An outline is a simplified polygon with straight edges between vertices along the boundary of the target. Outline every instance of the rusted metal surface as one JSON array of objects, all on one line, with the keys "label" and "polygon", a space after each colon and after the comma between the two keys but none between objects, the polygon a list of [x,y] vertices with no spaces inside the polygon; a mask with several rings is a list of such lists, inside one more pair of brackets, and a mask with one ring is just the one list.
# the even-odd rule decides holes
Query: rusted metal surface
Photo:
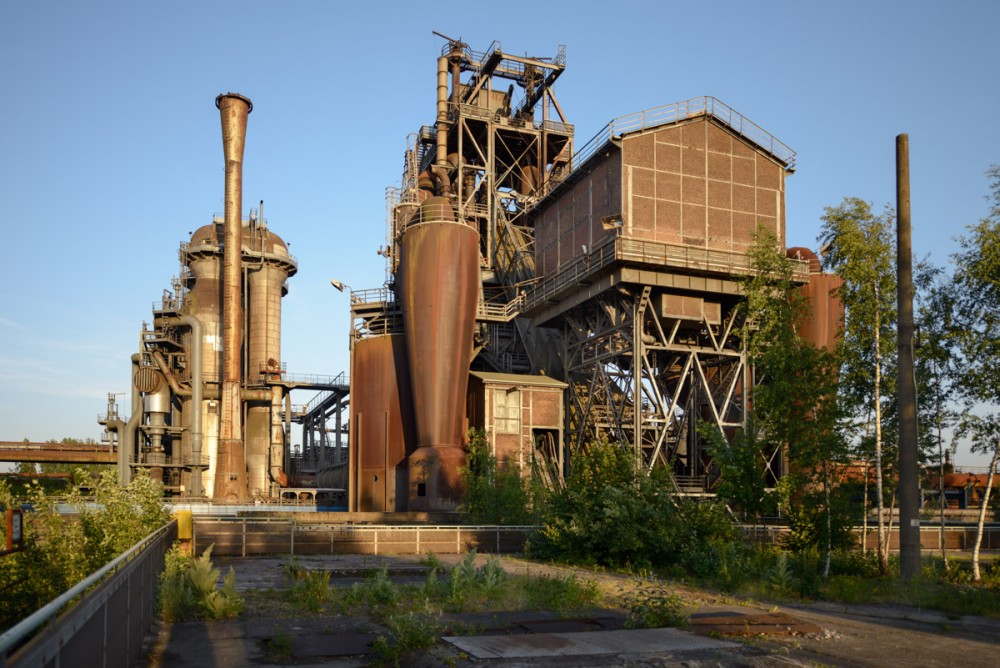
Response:
[{"label": "rusted metal surface", "polygon": [[351,470],[355,473],[350,481],[352,508],[359,511],[406,511],[408,498],[407,458],[416,448],[416,433],[413,417],[413,404],[405,340],[402,334],[367,338],[355,343],[352,357],[350,419],[350,450],[353,458]]},{"label": "rusted metal surface", "polygon": [[693,616],[690,620],[690,629],[696,633],[729,636],[751,637],[762,635],[778,636],[797,635],[820,633],[822,629],[817,625],[799,620],[785,613],[771,613],[756,615],[730,614],[716,614],[700,616]]},{"label": "rusted metal surface", "polygon": [[799,290],[811,307],[808,317],[800,324],[798,333],[804,339],[821,348],[832,351],[836,348],[840,329],[844,320],[844,306],[835,292],[843,285],[843,279],[837,275],[822,273],[820,259],[811,250],[801,247],[787,248],[786,255],[790,258],[809,263],[809,272],[808,282],[801,286]]},{"label": "rusted metal surface", "polygon": [[2,441],[0,445],[0,462],[75,463],[114,464],[116,460],[116,453],[106,444],[67,444],[15,441]]},{"label": "rusted metal surface", "polygon": [[[248,383],[281,378],[281,299],[286,290],[285,280],[297,270],[283,241],[266,227],[261,209],[245,230],[243,253],[245,261],[247,300],[248,309],[246,314]],[[268,398],[250,402],[247,411],[245,432],[248,484],[250,497],[265,498],[276,496],[279,482],[284,476],[280,464],[284,438],[282,429],[274,427],[274,398],[269,391]],[[281,388],[275,387],[271,390],[280,392]],[[280,411],[281,396],[277,399]]]},{"label": "rusted metal surface", "polygon": [[469,365],[471,360],[479,278],[479,239],[475,229],[456,222],[450,203],[446,198],[433,197],[426,200],[403,235],[398,285],[406,335],[408,360],[413,391],[418,449],[409,458],[410,481],[409,506],[411,510],[442,510],[456,507],[460,498],[459,469],[465,458],[461,448]]},{"label": "rusted metal surface", "polygon": [[232,93],[218,96],[216,103],[220,111],[225,162],[225,208],[223,266],[223,311],[222,326],[223,352],[221,421],[215,479],[215,500],[240,502],[246,498],[247,490],[241,419],[242,404],[240,395],[243,330],[242,285],[242,166],[248,113],[252,110],[252,103],[245,97]]}]

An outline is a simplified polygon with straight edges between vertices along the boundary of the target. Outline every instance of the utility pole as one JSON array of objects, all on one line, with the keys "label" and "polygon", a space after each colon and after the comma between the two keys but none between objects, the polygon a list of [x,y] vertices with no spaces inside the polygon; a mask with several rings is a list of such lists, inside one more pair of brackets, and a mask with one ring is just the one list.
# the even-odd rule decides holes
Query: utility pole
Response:
[{"label": "utility pole", "polygon": [[901,576],[906,579],[919,575],[921,567],[920,559],[919,482],[917,442],[916,391],[913,358],[913,337],[914,333],[910,201],[909,156],[908,134],[899,134],[896,138],[897,196],[897,296],[898,318],[898,368],[899,446],[900,560]]}]

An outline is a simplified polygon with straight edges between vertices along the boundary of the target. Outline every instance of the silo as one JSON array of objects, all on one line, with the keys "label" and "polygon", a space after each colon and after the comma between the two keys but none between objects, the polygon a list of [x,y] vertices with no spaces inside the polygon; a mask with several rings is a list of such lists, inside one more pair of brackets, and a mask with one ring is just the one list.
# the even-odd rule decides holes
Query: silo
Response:
[{"label": "silo", "polygon": [[456,508],[461,498],[459,467],[464,463],[463,429],[469,366],[471,360],[479,282],[479,238],[476,230],[456,221],[450,201],[443,197],[430,197],[423,202],[402,235],[397,291],[401,302],[417,432],[417,449],[409,458],[409,510],[450,510]]}]

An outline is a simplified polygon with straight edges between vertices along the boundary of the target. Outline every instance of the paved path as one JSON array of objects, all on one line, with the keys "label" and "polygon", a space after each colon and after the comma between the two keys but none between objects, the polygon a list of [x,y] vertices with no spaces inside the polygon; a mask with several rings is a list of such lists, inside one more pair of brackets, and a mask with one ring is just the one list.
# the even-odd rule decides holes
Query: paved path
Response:
[{"label": "paved path", "polygon": [[[796,606],[769,607],[748,605],[688,587],[676,587],[694,615],[757,615],[780,612],[819,628],[818,632],[797,636],[751,638],[733,642],[677,630],[642,632],[597,631],[569,632],[557,629],[558,616],[550,613],[513,613],[498,626],[509,629],[441,641],[431,656],[407,659],[404,665],[503,666],[508,668],[526,666],[745,666],[759,668],[774,666],[958,666],[970,668],[1000,665],[1000,620],[970,617],[953,620],[941,614],[899,606],[849,606],[824,603]],[[385,630],[365,616],[332,618],[262,619],[209,623],[196,622],[161,627],[147,665],[157,668],[262,665],[326,666],[359,666],[367,663],[356,655]],[[341,556],[297,557],[300,567],[341,571],[360,579],[366,571],[388,566],[390,575],[404,580],[418,574],[419,557]],[[507,572],[581,577],[593,580],[610,596],[624,596],[640,584],[636,578],[504,557],[500,562]],[[280,588],[283,584],[285,558],[217,559],[217,565],[234,567],[240,589]],[[510,636],[509,625],[521,623],[526,628],[555,624],[553,632]],[[446,564],[456,563],[462,556],[438,556]]]}]

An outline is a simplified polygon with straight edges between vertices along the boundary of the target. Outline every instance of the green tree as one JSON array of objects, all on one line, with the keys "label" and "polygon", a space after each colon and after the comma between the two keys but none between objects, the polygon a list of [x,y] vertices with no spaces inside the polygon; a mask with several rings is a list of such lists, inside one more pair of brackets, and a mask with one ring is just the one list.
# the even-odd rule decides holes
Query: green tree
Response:
[{"label": "green tree", "polygon": [[[162,503],[162,486],[142,472],[125,488],[118,485],[112,472],[105,472],[95,484],[80,470],[77,480],[93,484],[93,503],[88,503],[78,490],[71,491],[69,498],[56,500],[35,480],[23,489],[15,489],[0,480],[0,508],[24,506],[30,509],[24,516],[24,549],[0,559],[0,582],[4,583],[4,595],[0,597],[0,628],[6,628],[44,605],[166,522],[168,514]],[[62,513],[60,506],[63,502],[76,508],[75,514]]]},{"label": "green tree", "polygon": [[671,564],[711,571],[715,547],[722,543],[731,544],[738,539],[738,531],[719,503],[691,501],[674,495],[670,472],[664,467],[655,467],[649,472],[636,468],[633,455],[618,445],[603,442],[591,444],[574,454],[571,470],[563,486],[553,492],[541,512],[543,526],[540,534],[532,543],[532,552],[544,557],[615,567],[658,567]]},{"label": "green tree", "polygon": [[470,430],[465,464],[460,470],[465,488],[465,498],[462,509],[473,524],[487,524],[527,525],[535,522],[533,497],[540,493],[540,489],[523,478],[519,469],[507,462],[499,463],[491,452],[486,433],[479,430]]},{"label": "green tree", "polygon": [[[967,234],[959,238],[960,251],[953,255],[954,267],[953,289],[957,313],[954,333],[961,379],[955,386],[965,405],[959,433],[971,437],[973,450],[991,454],[990,480],[1000,455],[1000,379],[1000,253],[1000,165],[993,165],[987,172],[991,194],[987,197],[991,207],[986,217],[968,228]],[[985,510],[980,516],[973,567],[975,579],[979,579],[978,548],[985,519]],[[987,415],[977,415],[972,411],[986,411]],[[990,498],[988,487],[984,507]]]},{"label": "green tree", "polygon": [[[755,375],[751,391],[752,414],[742,438],[735,439],[732,447],[749,446],[765,456],[780,450],[787,453],[790,479],[780,489],[795,490],[817,482],[822,488],[823,536],[827,570],[832,547],[829,465],[841,456],[843,448],[836,427],[838,419],[837,390],[837,359],[835,354],[820,348],[797,333],[811,314],[811,308],[794,277],[794,263],[781,252],[781,246],[774,233],[762,228],[756,233],[749,257],[753,271],[741,280],[745,300],[743,304],[745,318],[741,333]],[[733,459],[731,452],[722,462]]]},{"label": "green tree", "polygon": [[845,198],[838,207],[826,207],[819,242],[824,250],[823,267],[841,276],[844,281],[838,295],[845,307],[845,325],[840,342],[840,396],[846,413],[857,417],[864,435],[859,444],[871,443],[874,463],[878,520],[878,556],[881,573],[888,574],[888,542],[885,521],[884,476],[887,467],[895,458],[884,456],[887,443],[884,432],[887,404],[895,394],[893,369],[896,352],[896,301],[895,240],[893,232],[893,211],[887,207],[881,215],[875,215],[869,203],[857,198]]},{"label": "green tree", "polygon": [[916,266],[915,291],[918,334],[915,349],[915,375],[917,386],[917,406],[919,445],[922,454],[935,453],[924,459],[936,460],[938,468],[940,539],[942,560],[947,566],[947,553],[944,536],[945,521],[944,474],[944,431],[954,426],[958,417],[954,404],[958,374],[955,368],[954,338],[955,302],[949,279],[942,269],[923,261]]}]

